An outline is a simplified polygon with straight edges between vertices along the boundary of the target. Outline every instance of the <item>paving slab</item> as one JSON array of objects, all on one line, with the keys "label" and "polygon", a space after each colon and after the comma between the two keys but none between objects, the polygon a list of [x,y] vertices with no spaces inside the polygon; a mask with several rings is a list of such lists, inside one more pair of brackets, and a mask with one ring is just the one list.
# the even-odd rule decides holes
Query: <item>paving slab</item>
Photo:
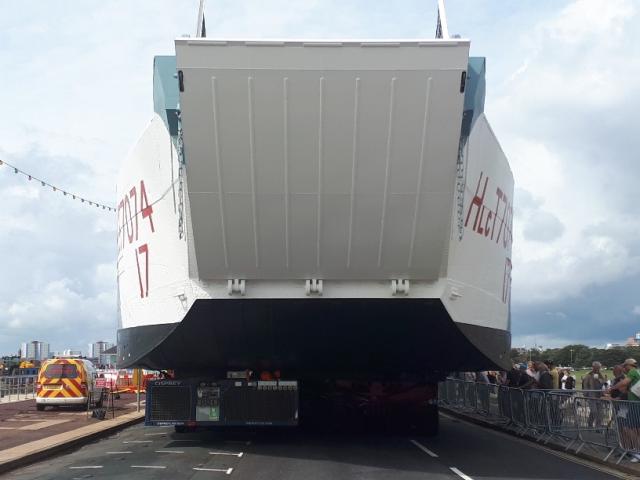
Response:
[{"label": "paving slab", "polygon": [[16,402],[0,405],[0,473],[10,470],[82,444],[138,422],[144,420],[144,410],[136,412],[135,395],[125,394],[115,401],[112,409],[108,410],[106,418],[102,420],[88,416],[86,411],[79,411],[66,408],[48,408],[43,412],[36,411],[35,400]]},{"label": "paving slab", "polygon": [[144,410],[136,412],[136,398],[134,394],[121,394],[119,399],[114,399],[113,408],[109,408],[104,421],[94,418],[84,410],[50,407],[43,411],[37,411],[35,400],[7,403],[0,405],[0,465],[0,473],[72,447],[120,428],[142,421],[144,417]]},{"label": "paving slab", "polygon": [[[80,410],[76,407],[48,407],[43,411],[37,411],[34,399],[25,401],[0,404],[0,448],[6,449],[56,434],[76,429],[90,424],[104,422],[87,415],[86,410]],[[120,399],[114,399],[113,412],[109,409],[106,418],[118,417],[136,410],[136,394],[120,394]]]}]

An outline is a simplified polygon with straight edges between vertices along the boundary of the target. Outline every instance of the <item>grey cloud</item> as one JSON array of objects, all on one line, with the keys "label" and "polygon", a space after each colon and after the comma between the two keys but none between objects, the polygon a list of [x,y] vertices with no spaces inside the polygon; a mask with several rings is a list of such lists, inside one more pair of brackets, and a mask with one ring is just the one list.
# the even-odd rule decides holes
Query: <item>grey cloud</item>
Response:
[{"label": "grey cloud", "polygon": [[565,229],[564,225],[556,216],[549,212],[543,211],[534,211],[527,220],[523,232],[524,236],[528,240],[540,242],[551,242],[561,237]]}]

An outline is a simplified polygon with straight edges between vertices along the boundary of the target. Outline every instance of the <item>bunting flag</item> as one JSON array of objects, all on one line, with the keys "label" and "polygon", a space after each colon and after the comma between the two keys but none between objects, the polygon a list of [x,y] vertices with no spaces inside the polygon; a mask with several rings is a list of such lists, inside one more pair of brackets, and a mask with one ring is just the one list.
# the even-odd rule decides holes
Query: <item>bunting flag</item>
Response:
[{"label": "bunting flag", "polygon": [[29,181],[35,181],[40,183],[42,187],[50,187],[54,193],[61,193],[65,196],[69,195],[74,200],[81,200],[81,204],[87,202],[89,206],[94,206],[101,209],[114,212],[117,210],[114,207],[90,200],[62,189],[21,170],[5,161],[0,160],[0,166],[6,166],[13,170],[14,174],[19,174],[28,178]]}]

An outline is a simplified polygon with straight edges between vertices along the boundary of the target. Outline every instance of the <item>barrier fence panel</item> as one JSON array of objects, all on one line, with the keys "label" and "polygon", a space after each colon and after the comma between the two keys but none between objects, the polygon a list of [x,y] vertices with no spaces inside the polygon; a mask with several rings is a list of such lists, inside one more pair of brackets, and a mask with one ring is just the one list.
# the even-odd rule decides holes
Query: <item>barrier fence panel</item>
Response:
[{"label": "barrier fence panel", "polygon": [[548,425],[547,412],[545,404],[545,392],[541,390],[530,390],[524,392],[525,408],[526,429],[539,440],[545,437],[548,432]]},{"label": "barrier fence panel", "polygon": [[14,376],[0,376],[0,399],[4,399],[6,397],[16,400],[34,398],[35,396],[37,377],[36,375],[18,375]]},{"label": "barrier fence panel", "polygon": [[576,396],[574,402],[574,407],[576,414],[576,422],[580,443],[576,450],[576,454],[587,444],[600,446],[609,449],[606,459],[611,455],[618,445],[618,434],[612,402],[609,400],[604,400],[600,398],[601,392],[597,392],[597,396]]},{"label": "barrier fence panel", "polygon": [[522,435],[527,431],[527,427],[525,409],[525,404],[524,391],[520,389],[515,389],[511,388],[509,391],[509,397],[512,426],[516,429],[517,433]]},{"label": "barrier fence panel", "polygon": [[622,453],[616,463],[619,464],[622,459],[630,455],[640,460],[640,402],[633,402],[620,400],[612,401],[613,410],[612,411],[613,419],[618,430],[618,445]]},{"label": "barrier fence panel", "polygon": [[565,444],[566,451],[575,445],[577,454],[586,446],[590,446],[596,451],[606,452],[605,461],[612,457],[616,451],[620,453],[617,463],[630,456],[640,459],[640,402],[632,402],[602,398],[603,391],[531,390],[524,390],[501,385],[471,382],[450,378],[441,384],[441,403],[454,410],[479,415],[489,422],[501,422],[520,435],[528,434],[537,440],[547,443],[552,440]]},{"label": "barrier fence panel", "polygon": [[579,436],[576,420],[576,415],[574,405],[575,397],[573,393],[564,391],[550,391],[545,394],[545,400],[548,424],[548,432],[549,438],[544,442],[547,443],[551,438],[567,443],[565,449],[568,450],[578,440]]},{"label": "barrier fence panel", "polygon": [[499,411],[500,415],[505,418],[510,424],[512,416],[510,400],[510,388],[506,386],[498,386],[498,403]]},{"label": "barrier fence panel", "polygon": [[488,416],[490,412],[490,395],[489,384],[485,383],[476,383],[476,412],[482,415]]},{"label": "barrier fence panel", "polygon": [[476,411],[477,405],[476,383],[464,381],[463,385],[464,389],[464,406],[466,410],[472,411]]}]

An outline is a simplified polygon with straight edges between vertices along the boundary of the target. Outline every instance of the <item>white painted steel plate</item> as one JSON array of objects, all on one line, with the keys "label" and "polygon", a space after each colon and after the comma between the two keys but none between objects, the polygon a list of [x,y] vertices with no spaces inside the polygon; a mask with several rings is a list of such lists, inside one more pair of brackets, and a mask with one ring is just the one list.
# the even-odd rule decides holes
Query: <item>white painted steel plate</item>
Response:
[{"label": "white painted steel plate", "polygon": [[178,71],[182,71],[184,90],[179,93],[193,236],[191,255],[195,255],[199,277],[204,280],[236,278],[249,279],[437,279],[446,263],[454,204],[455,173],[464,95],[460,90],[462,72],[468,67],[468,41],[372,42],[257,42],[178,39],[176,45]]}]

